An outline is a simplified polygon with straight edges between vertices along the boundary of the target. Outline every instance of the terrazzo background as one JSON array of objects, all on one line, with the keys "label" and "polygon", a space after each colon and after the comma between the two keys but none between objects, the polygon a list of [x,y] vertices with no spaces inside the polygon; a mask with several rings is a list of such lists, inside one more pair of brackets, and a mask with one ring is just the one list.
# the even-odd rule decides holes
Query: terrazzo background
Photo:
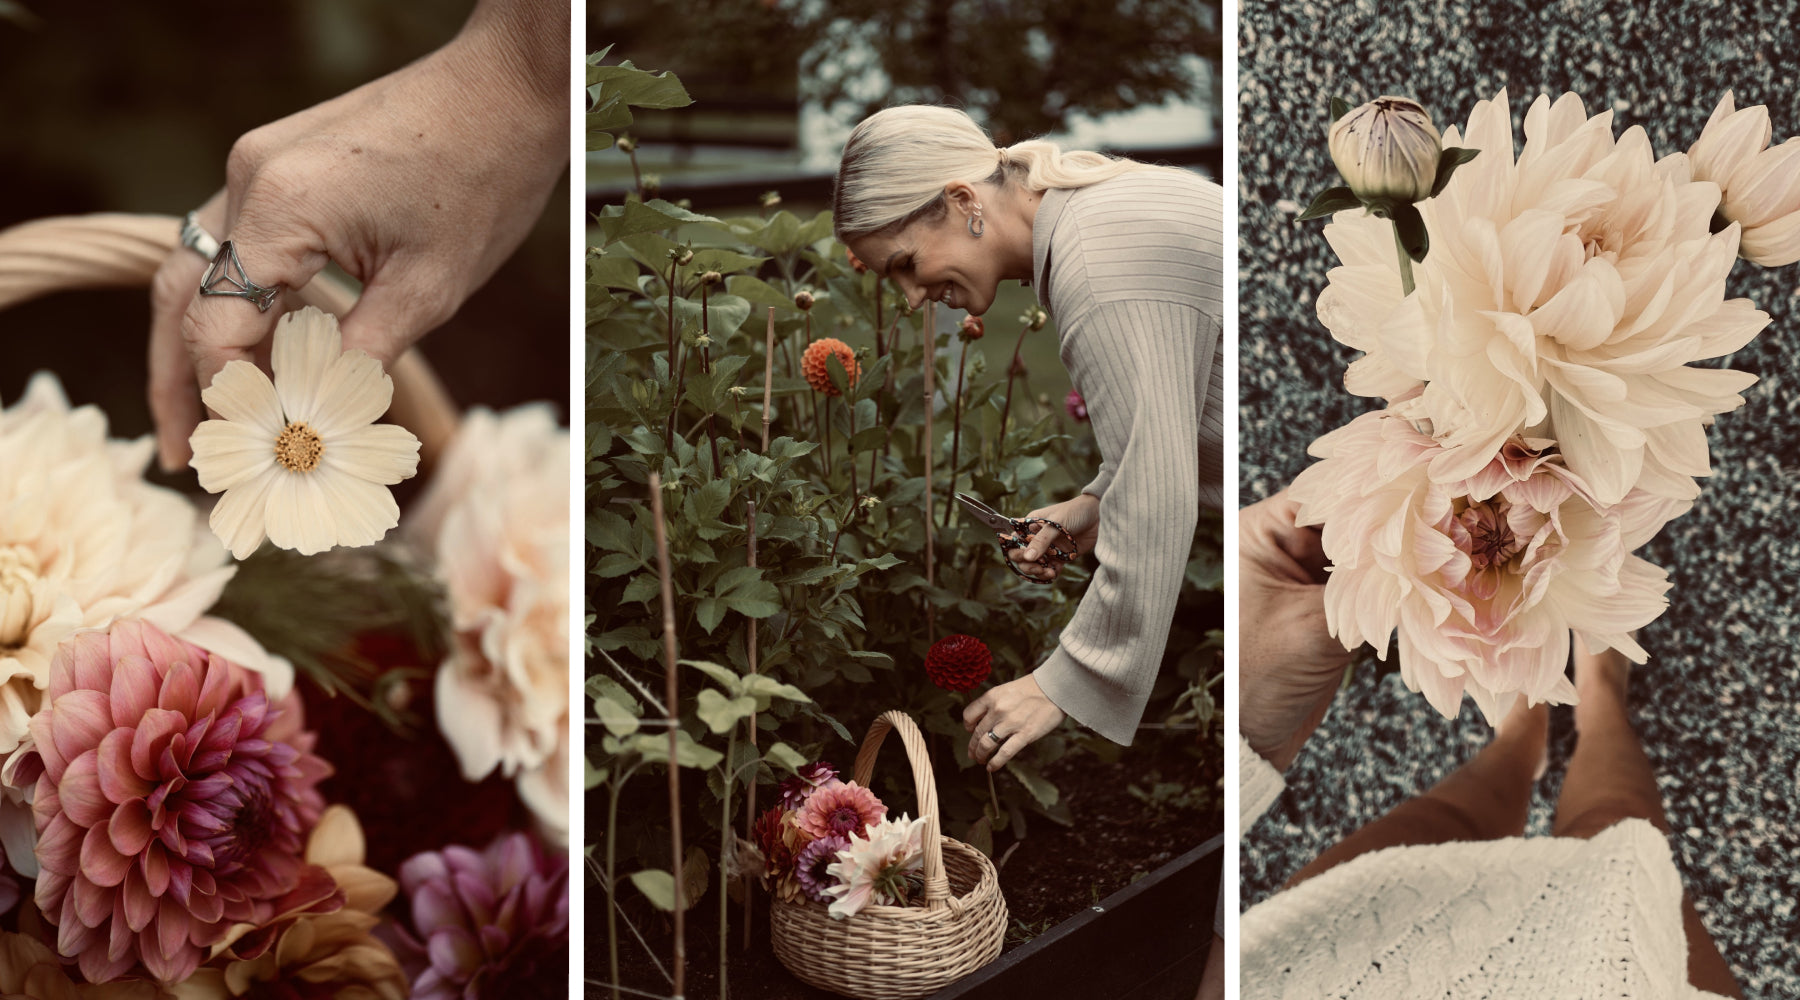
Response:
[{"label": "terrazzo background", "polygon": [[[1768,104],[1778,139],[1800,132],[1800,1],[1694,4],[1619,0],[1549,3],[1244,3],[1240,10],[1240,434],[1242,503],[1269,496],[1306,465],[1306,444],[1370,406],[1342,389],[1341,375],[1354,353],[1334,343],[1313,312],[1334,258],[1320,233],[1324,223],[1294,221],[1314,192],[1338,182],[1324,145],[1328,100],[1335,93],[1354,105],[1388,92],[1419,98],[1440,126],[1463,122],[1474,103],[1507,86],[1516,123],[1536,94],[1579,93],[1591,114],[1611,106],[1617,131],[1642,124],[1659,155],[1691,145],[1724,88],[1733,89],[1739,107]],[[1668,526],[1641,554],[1671,572],[1673,607],[1641,636],[1654,658],[1634,673],[1634,716],[1662,786],[1684,882],[1748,997],[1800,997],[1800,918],[1796,902],[1800,846],[1800,484],[1800,265],[1770,271],[1740,261],[1730,287],[1772,315],[1770,327],[1726,363],[1761,376],[1742,408],[1719,419],[1710,433],[1715,470],[1694,510]],[[1459,720],[1444,720],[1369,655],[1288,776],[1289,791],[1243,840],[1243,906],[1260,900],[1325,847],[1443,776],[1486,742],[1488,731],[1469,701]],[[1572,742],[1567,708],[1553,711],[1551,765],[1533,810],[1532,833],[1544,834]]]}]

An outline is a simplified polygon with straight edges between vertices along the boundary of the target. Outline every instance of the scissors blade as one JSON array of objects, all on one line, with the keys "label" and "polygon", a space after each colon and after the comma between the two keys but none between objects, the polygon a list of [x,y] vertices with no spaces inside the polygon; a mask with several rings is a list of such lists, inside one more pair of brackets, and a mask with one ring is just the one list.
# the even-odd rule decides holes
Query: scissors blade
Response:
[{"label": "scissors blade", "polygon": [[959,492],[954,495],[966,512],[998,533],[1011,534],[1016,531],[1016,527],[1011,519],[993,510],[977,499],[964,493]]}]

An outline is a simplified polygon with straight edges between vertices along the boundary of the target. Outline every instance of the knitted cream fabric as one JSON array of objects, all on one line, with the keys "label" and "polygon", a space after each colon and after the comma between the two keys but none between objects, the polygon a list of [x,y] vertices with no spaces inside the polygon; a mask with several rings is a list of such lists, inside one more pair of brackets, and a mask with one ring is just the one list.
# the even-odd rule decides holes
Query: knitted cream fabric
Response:
[{"label": "knitted cream fabric", "polygon": [[1101,526],[1094,575],[1054,653],[1034,671],[1038,683],[1053,704],[1117,744],[1131,743],[1162,658],[1201,504],[1222,507],[1221,459],[1223,374],[1221,350],[1223,190],[1196,175],[1172,169],[1130,172],[1086,188],[1046,191],[1033,222],[1034,282],[1038,299],[1057,321],[1061,357],[1085,402],[1103,463],[1085,492],[1099,497]]},{"label": "knitted cream fabric", "polygon": [[[1241,996],[1247,1000],[1438,1000],[1631,998],[1635,1000],[1715,998],[1687,985],[1680,881],[1664,834],[1643,820],[1627,820],[1590,839],[1539,837],[1390,848],[1365,854],[1269,898],[1244,913],[1240,922]],[[1240,796],[1247,805],[1251,788],[1266,806],[1282,788],[1282,777],[1240,739]],[[1245,808],[1240,829],[1248,832],[1260,811]]]}]

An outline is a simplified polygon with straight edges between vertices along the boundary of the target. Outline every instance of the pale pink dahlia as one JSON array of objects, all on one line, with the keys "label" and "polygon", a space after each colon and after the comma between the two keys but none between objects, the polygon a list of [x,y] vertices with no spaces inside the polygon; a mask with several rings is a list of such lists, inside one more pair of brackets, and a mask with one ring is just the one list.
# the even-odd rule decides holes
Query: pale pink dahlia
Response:
[{"label": "pale pink dahlia", "polygon": [[57,950],[76,959],[90,982],[113,981],[141,963],[151,976],[170,984],[187,978],[234,923],[261,924],[295,904],[294,895],[330,894],[329,877],[303,863],[304,839],[323,809],[316,784],[332,771],[312,750],[316,736],[304,730],[300,700],[294,693],[271,703],[257,675],[143,622],[126,620],[105,631],[79,632],[60,646],[51,664],[43,711],[31,720],[30,733],[41,761],[33,805],[41,873],[36,884],[36,904],[58,929]]},{"label": "pale pink dahlia", "polygon": [[401,865],[400,882],[412,910],[411,929],[396,932],[395,951],[411,978],[414,1000],[470,1000],[528,995],[528,985],[549,974],[560,984],[565,973],[558,954],[566,945],[568,914],[566,855],[549,855],[525,833],[503,834],[482,852],[458,845],[416,855]]},{"label": "pale pink dahlia", "polygon": [[794,825],[813,838],[848,835],[861,833],[871,824],[880,822],[886,815],[885,807],[870,789],[858,785],[854,782],[844,783],[833,781],[815,790],[795,814]]},{"label": "pale pink dahlia", "polygon": [[1595,651],[1612,646],[1640,664],[1648,655],[1628,634],[1658,617],[1667,605],[1665,571],[1630,553],[1690,504],[1632,489],[1619,503],[1604,507],[1549,440],[1513,438],[1471,478],[1445,483],[1432,481],[1429,469],[1445,449],[1395,409],[1370,412],[1314,442],[1310,453],[1323,459],[1296,477],[1289,494],[1301,505],[1297,523],[1322,525],[1322,545],[1332,564],[1324,596],[1328,626],[1348,649],[1369,641],[1384,659],[1389,635],[1397,630],[1402,678],[1445,716],[1454,717],[1466,690],[1491,723],[1499,721],[1521,694],[1529,703],[1573,703],[1576,691],[1564,675],[1572,629]]}]

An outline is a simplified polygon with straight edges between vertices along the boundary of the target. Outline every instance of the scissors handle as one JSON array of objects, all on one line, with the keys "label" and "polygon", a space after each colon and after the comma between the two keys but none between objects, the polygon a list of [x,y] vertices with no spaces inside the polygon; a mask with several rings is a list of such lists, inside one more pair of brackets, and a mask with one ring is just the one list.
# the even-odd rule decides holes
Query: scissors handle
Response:
[{"label": "scissors handle", "polygon": [[[1024,547],[1030,543],[1030,526],[1035,523],[1045,524],[1056,529],[1064,539],[1070,538],[1067,530],[1059,523],[1046,518],[1026,518],[1011,520],[1014,531],[1012,538],[997,541],[1002,553],[1002,561],[1014,574],[1027,581],[1045,585],[1053,584],[1054,580],[1039,579],[1026,574],[1006,555],[1010,549]],[[1053,562],[1058,568],[1075,559],[1078,554],[1073,545],[1066,549],[1053,543],[1042,558]]]}]

